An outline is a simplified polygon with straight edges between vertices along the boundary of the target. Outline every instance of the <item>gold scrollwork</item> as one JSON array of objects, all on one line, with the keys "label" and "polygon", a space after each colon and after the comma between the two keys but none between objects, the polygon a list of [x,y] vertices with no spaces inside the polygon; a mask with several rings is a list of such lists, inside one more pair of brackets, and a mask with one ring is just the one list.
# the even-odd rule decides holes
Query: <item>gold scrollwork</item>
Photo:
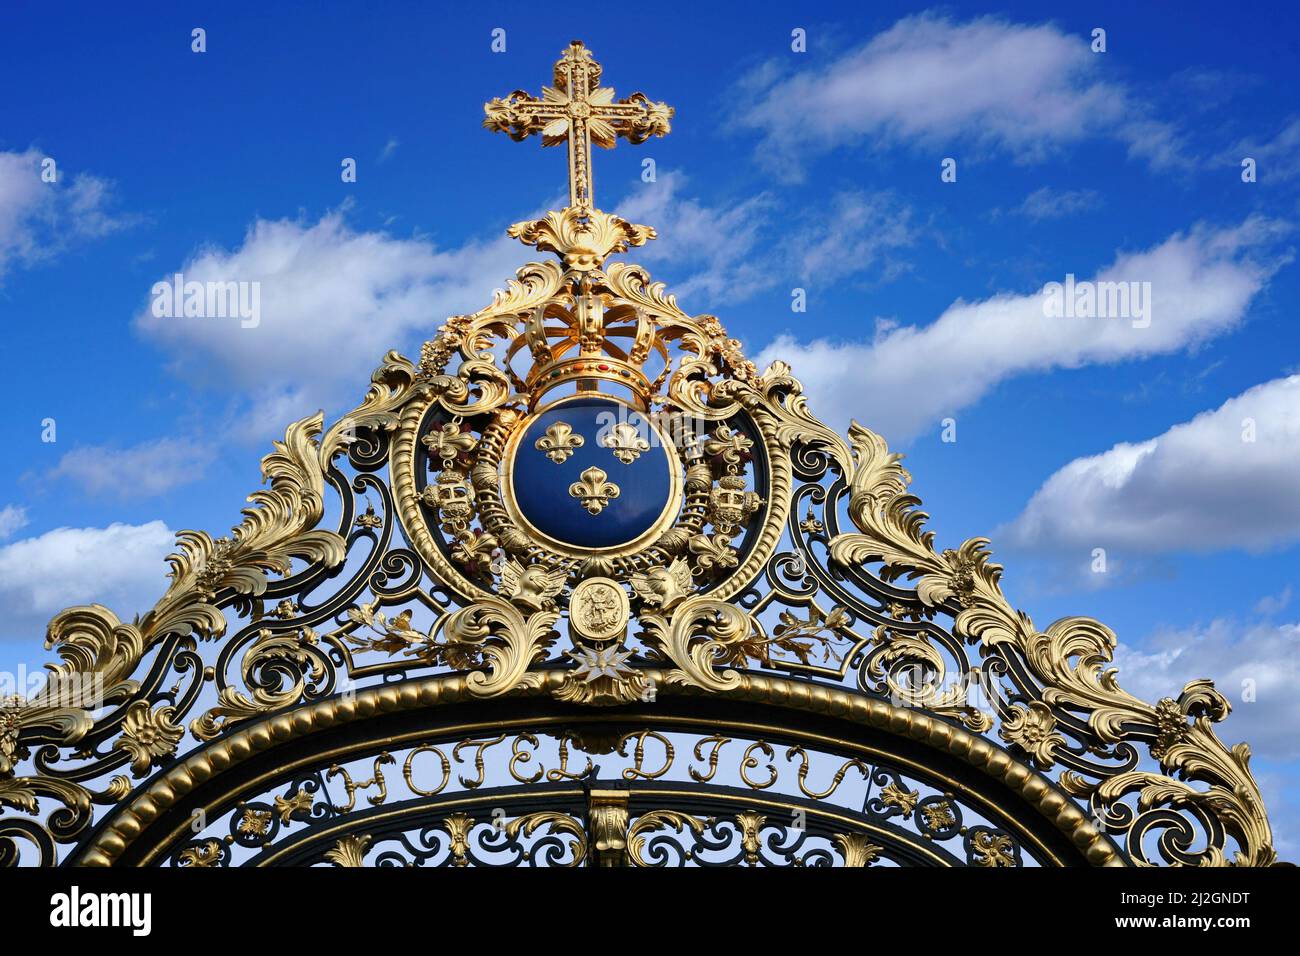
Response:
[{"label": "gold scrollwork", "polygon": [[565,865],[571,867],[580,866],[586,858],[588,850],[587,834],[579,821],[567,814],[555,811],[540,811],[522,815],[511,820],[505,825],[505,833],[511,839],[515,839],[521,834],[526,837],[530,836],[537,830],[545,826],[553,835],[566,834],[571,840],[569,846],[573,858]]},{"label": "gold scrollwork", "polygon": [[471,692],[482,697],[496,696],[517,687],[524,679],[529,668],[559,636],[554,627],[559,615],[557,611],[537,611],[525,617],[512,603],[496,596],[489,596],[477,604],[463,608],[451,615],[446,628],[449,640],[480,648],[485,669],[470,672],[466,678]]},{"label": "gold scrollwork", "polygon": [[[1056,747],[1055,728],[1045,719],[1059,708],[1082,712],[1097,739],[1106,745],[1144,736],[1165,774],[1142,770],[1123,771],[1094,783],[1069,769],[1061,775],[1061,785],[1076,795],[1090,795],[1102,809],[1112,808],[1129,793],[1139,794],[1141,814],[1129,824],[1142,829],[1144,816],[1168,826],[1165,807],[1193,807],[1214,817],[1240,845],[1234,863],[1254,866],[1271,865],[1277,858],[1260,790],[1249,769],[1249,748],[1243,744],[1229,749],[1218,738],[1211,725],[1226,716],[1231,706],[1208,680],[1189,682],[1177,700],[1166,698],[1152,706],[1120,689],[1111,661],[1116,635],[1097,620],[1069,616],[1038,632],[1028,615],[1013,608],[1000,589],[1001,567],[989,561],[988,540],[974,537],[955,550],[936,551],[917,498],[907,493],[910,477],[882,438],[855,422],[849,430],[856,462],[848,511],[857,530],[839,535],[829,544],[833,561],[857,566],[869,560],[883,561],[885,578],[915,578],[918,597],[927,608],[955,607],[954,633],[992,652],[1010,654],[1023,663],[1040,687],[1042,708],[1015,711],[1007,733],[1042,765],[1050,766]],[[1207,865],[1226,863],[1222,850],[1212,845],[1201,858]],[[1153,737],[1145,728],[1160,728]]]},{"label": "gold scrollwork", "polygon": [[[280,633],[263,627],[241,660],[242,685],[253,688],[250,696],[235,686],[222,687],[218,692],[216,705],[190,723],[191,733],[197,740],[210,741],[230,727],[295,703],[300,700],[308,684],[323,678],[327,670],[317,649],[317,635],[309,628]],[[257,677],[264,673],[273,675],[276,681],[269,686]],[[283,681],[286,675],[292,676],[293,680]]]},{"label": "gold scrollwork", "polygon": [[654,613],[643,613],[640,619],[644,629],[643,640],[663,652],[679,668],[668,676],[669,680],[695,684],[711,691],[725,691],[736,686],[740,678],[736,671],[727,669],[719,673],[716,662],[726,654],[729,646],[747,639],[754,624],[744,611],[732,604],[714,598],[710,595],[698,595],[683,601],[668,616]]},{"label": "gold scrollwork", "polygon": [[[171,584],[152,610],[128,625],[100,604],[69,608],[53,616],[44,646],[57,650],[63,662],[50,668],[43,687],[30,698],[12,697],[0,701],[0,803],[35,812],[37,794],[55,798],[79,821],[85,821],[90,802],[88,790],[74,783],[36,777],[11,778],[25,738],[39,734],[46,743],[74,747],[98,726],[108,727],[114,705],[128,702],[142,687],[134,675],[148,652],[168,639],[216,638],[226,633],[226,618],[213,602],[223,590],[254,597],[266,589],[269,572],[289,574],[295,558],[333,569],[343,561],[346,546],[340,534],[315,527],[323,515],[324,464],[316,443],[324,421],[319,414],[294,423],[262,463],[262,474],[271,487],[253,492],[243,520],[228,537],[215,540],[204,532],[182,531],[177,535],[178,551],[170,556]],[[127,707],[120,747],[128,752],[137,773],[175,751],[175,708],[151,708],[141,699]]]},{"label": "gold scrollwork", "polygon": [[639,867],[646,867],[654,865],[643,856],[647,841],[647,834],[659,829],[670,828],[676,833],[686,829],[698,834],[703,832],[706,823],[689,814],[673,810],[662,809],[648,812],[638,817],[629,828],[627,834],[627,855],[632,864]]},{"label": "gold scrollwork", "polygon": [[[636,95],[615,104],[586,48],[573,44],[559,65],[555,87],[540,99],[515,94],[487,105],[488,127],[570,144],[571,207],[512,227],[511,234],[563,260],[524,265],[482,311],[451,317],[422,348],[418,365],[390,351],[359,406],[324,432],[320,414],[292,424],[261,465],[265,482],[228,537],[183,530],[171,558],[171,585],[150,612],[127,624],[99,604],[67,609],[52,619],[45,644],[62,658],[35,696],[0,699],[0,805],[47,817],[36,829],[19,828],[45,864],[59,860],[54,845],[84,839],[83,862],[112,862],[177,793],[273,741],[297,737],[315,719],[355,719],[351,704],[333,702],[340,679],[425,666],[451,669],[359,691],[390,710],[434,701],[545,694],[589,706],[652,700],[658,687],[844,716],[933,742],[1006,781],[1030,773],[1024,794],[1098,863],[1124,862],[1108,839],[1033,770],[1060,768],[1059,785],[1126,842],[1135,863],[1153,846],[1171,863],[1268,865],[1277,855],[1247,746],[1225,747],[1213,730],[1230,705],[1206,680],[1150,705],[1121,690],[1110,663],[1117,637],[1091,618],[1065,618],[1040,631],[1005,599],[984,538],[937,552],[907,475],[881,438],[855,423],[847,442],[811,414],[800,384],[781,361],[760,372],[714,315],[689,316],[643,267],[604,259],[654,237],[654,232],[593,207],[589,147],[667,133],[671,109]],[[693,421],[682,459],[668,453],[674,490],[659,521],[638,540],[598,553],[575,552],[524,527],[511,512],[509,458],[550,388],[573,387],[578,395],[614,383],[632,395],[622,401],[652,423],[656,406]],[[523,836],[542,826],[574,838],[574,858],[644,863],[645,834],[666,826],[699,832],[712,822],[661,809],[632,820],[611,811],[598,847],[549,810],[510,823]],[[345,623],[322,637],[300,622],[313,582],[338,578],[355,540],[386,548],[335,606]],[[506,736],[459,742],[450,756],[430,744],[413,749],[402,768],[407,786],[421,796],[444,791],[463,748],[475,748],[476,777],[459,777],[468,790],[484,784],[483,752]],[[964,646],[978,647],[983,668],[1018,691],[994,716],[969,706],[961,689],[943,689],[949,670],[970,676]],[[877,793],[878,802],[939,832],[957,823],[951,806],[893,781]],[[534,735],[515,735],[509,772],[521,784],[587,777],[568,768],[568,738],[561,737],[559,767],[544,770]],[[648,730],[621,736],[619,754],[636,741],[627,780],[664,777],[675,759],[669,738]],[[276,796],[274,810],[244,806],[249,837],[312,812],[308,793]],[[842,678],[860,660],[860,692],[766,674],[769,669],[808,670],[814,650],[838,659],[818,675]],[[590,467],[569,491],[595,516],[623,492],[604,470]],[[746,749],[739,774],[753,790],[776,785],[775,750],[761,739]],[[63,755],[159,778],[142,791],[124,774],[88,788],[99,768],[61,775],[43,769]],[[605,579],[622,599],[607,633],[581,601],[583,586]],[[1015,860],[1016,845],[976,829],[965,834],[974,862]],[[723,733],[695,742],[692,780],[716,780]],[[536,445],[555,461],[566,462],[583,439],[560,421]],[[622,425],[600,442],[629,466],[652,444]],[[456,813],[444,820],[453,863],[467,866],[472,816]],[[814,799],[832,795],[859,763],[847,760],[824,792],[807,787],[810,756],[795,746],[800,792]],[[833,838],[847,866],[870,864],[881,849],[848,832]],[[371,837],[351,834],[324,855],[339,866],[362,865]],[[915,591],[857,603],[872,564],[886,584],[910,580]],[[434,789],[416,787],[411,762],[428,749],[441,761],[442,781]],[[747,862],[759,859],[761,814],[737,817]],[[347,454],[354,494],[377,491],[386,507],[358,514],[337,459]],[[194,842],[175,858],[185,866],[219,864],[222,848]],[[346,525],[323,530],[325,487],[343,494]],[[416,597],[434,616],[428,628],[414,625],[411,608],[387,617],[380,608]],[[207,657],[201,643],[225,636],[231,610],[252,622]],[[566,658],[548,654],[566,612],[576,644]],[[403,537],[419,560],[420,582],[393,586],[412,559],[389,538]],[[402,662],[354,667],[353,651],[400,653]],[[379,760],[370,782],[354,783],[340,767],[349,799],[373,785],[386,798]],[[1126,760],[1131,743],[1145,743],[1159,771]],[[123,804],[103,827],[91,828],[93,804]],[[622,647],[635,610],[645,655]],[[647,767],[644,746],[653,737],[666,751],[662,768]],[[783,567],[776,548],[788,533],[798,553]],[[185,722],[203,746],[179,755]],[[778,605],[788,608],[770,631],[759,614]],[[801,533],[828,547],[830,562],[818,561]],[[849,633],[863,619],[876,624],[874,640]],[[1207,833],[1204,850],[1188,851],[1195,825]],[[510,359],[526,346],[532,369],[513,369]],[[845,487],[852,529],[842,530],[839,511]],[[392,491],[379,476],[386,445]],[[939,627],[940,614],[954,617],[951,635]],[[762,580],[777,586],[749,601]],[[1118,757],[1119,771],[1091,761]]]}]

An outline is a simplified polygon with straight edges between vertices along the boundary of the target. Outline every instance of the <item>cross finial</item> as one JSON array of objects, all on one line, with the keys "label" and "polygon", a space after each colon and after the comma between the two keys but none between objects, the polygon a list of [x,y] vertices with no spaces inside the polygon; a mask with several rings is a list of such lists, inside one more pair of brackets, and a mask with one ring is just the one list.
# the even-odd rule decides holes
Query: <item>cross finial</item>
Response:
[{"label": "cross finial", "polygon": [[598,85],[602,68],[582,42],[572,41],[554,67],[554,87],[544,87],[541,99],[518,90],[503,98],[496,98],[485,104],[484,127],[509,134],[516,142],[540,132],[544,147],[568,143],[570,208],[576,210],[594,210],[590,156],[591,143],[611,149],[620,136],[635,144],[669,132],[674,109],[664,103],[653,102],[639,92],[615,102],[613,89]]}]

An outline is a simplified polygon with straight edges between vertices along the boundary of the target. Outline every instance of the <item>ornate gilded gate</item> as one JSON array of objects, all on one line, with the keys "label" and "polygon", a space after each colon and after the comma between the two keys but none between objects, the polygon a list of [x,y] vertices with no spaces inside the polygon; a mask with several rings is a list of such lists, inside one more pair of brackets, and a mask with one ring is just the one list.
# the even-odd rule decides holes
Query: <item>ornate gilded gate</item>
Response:
[{"label": "ornate gilded gate", "polygon": [[0,859],[9,864],[214,866],[257,865],[1077,865],[1274,863],[1271,834],[1245,745],[1227,749],[1211,727],[1230,708],[1208,680],[1150,705],[1124,692],[1107,666],[1116,636],[1095,620],[1070,617],[1040,631],[1005,599],[983,538],[937,551],[898,458],[875,433],[854,424],[846,440],[815,419],[785,364],[758,370],[713,315],[689,316],[642,267],[606,259],[656,237],[654,231],[597,209],[592,195],[589,147],[667,134],[673,110],[638,94],[616,101],[587,49],[573,42],[540,100],[520,92],[487,103],[487,128],[568,146],[570,205],[509,233],[559,260],[526,265],[485,310],[448,320],[414,362],[390,352],[359,407],[326,430],[320,414],[293,424],[262,465],[267,481],[229,537],[182,532],[166,594],[144,617],[125,623],[100,604],[67,609],[52,620],[46,644],[61,656],[41,693],[0,703]]}]

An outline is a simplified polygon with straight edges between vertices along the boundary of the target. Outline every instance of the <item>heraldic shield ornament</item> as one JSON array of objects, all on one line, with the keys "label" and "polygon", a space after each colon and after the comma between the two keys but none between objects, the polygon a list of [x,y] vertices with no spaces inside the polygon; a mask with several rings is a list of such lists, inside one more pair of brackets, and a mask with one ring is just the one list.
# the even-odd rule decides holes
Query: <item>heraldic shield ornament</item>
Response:
[{"label": "heraldic shield ornament", "polygon": [[504,469],[505,502],[519,526],[564,554],[578,555],[634,549],[672,525],[681,507],[683,467],[667,433],[658,429],[649,417],[612,397],[577,395],[550,404],[519,426],[509,442]]},{"label": "heraldic shield ornament", "polygon": [[1270,865],[1277,859],[1247,745],[1227,746],[1214,732],[1230,701],[1203,679],[1150,703],[1125,692],[1110,664],[1117,635],[1095,619],[1070,616],[1040,629],[1007,598],[984,538],[939,550],[899,460],[881,437],[855,422],[845,438],[816,419],[788,365],[755,366],[714,315],[691,315],[640,266],[608,259],[655,238],[655,233],[594,206],[590,151],[668,134],[673,110],[638,93],[617,100],[587,48],[572,42],[540,99],[519,91],[486,104],[485,127],[568,149],[570,205],[508,231],[554,259],[526,264],[480,312],[450,317],[414,360],[389,352],[357,408],[327,428],[321,413],[293,423],[262,464],[266,481],[229,535],[181,532],[167,591],[147,613],[126,618],[97,603],[66,609],[50,622],[45,645],[60,655],[37,694],[0,698],[0,865],[319,866],[721,865],[878,866]]}]

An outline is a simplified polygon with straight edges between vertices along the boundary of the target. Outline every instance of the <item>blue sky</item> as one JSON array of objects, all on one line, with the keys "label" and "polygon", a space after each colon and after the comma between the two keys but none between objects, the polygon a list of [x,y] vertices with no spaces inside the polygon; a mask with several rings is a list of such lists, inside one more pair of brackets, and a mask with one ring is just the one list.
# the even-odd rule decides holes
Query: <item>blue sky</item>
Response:
[{"label": "blue sky", "polygon": [[[716,313],[753,355],[788,358],[825,418],[864,421],[902,450],[944,544],[987,533],[1009,568],[1003,586],[1042,626],[1067,613],[1095,615],[1120,633],[1122,684],[1149,697],[1173,694],[1191,677],[1214,676],[1236,708],[1222,735],[1251,740],[1285,853],[1300,852],[1300,809],[1285,800],[1300,775],[1300,580],[1300,347],[1295,223],[1300,222],[1300,124],[1296,13],[1255,5],[1179,4],[1177,15],[1104,2],[1083,7],[860,4],[631,5],[581,16],[511,4],[314,4],[311,14],[239,3],[47,6],[12,2],[0,20],[0,314],[7,332],[0,507],[0,670],[39,667],[44,620],[64,605],[100,599],[128,617],[162,593],[162,558],[178,528],[226,529],[259,479],[257,461],[286,423],[321,407],[334,416],[353,406],[388,347],[412,354],[449,313],[478,309],[526,257],[503,228],[563,200],[564,154],[481,130],[482,101],[518,88],[538,91],[567,40],[584,38],[620,96],[639,90],[678,109],[671,137],[596,155],[596,201],[659,229],[660,239],[635,256],[674,287],[687,311]],[[263,320],[255,330],[152,318],[150,287],[180,269],[262,280]],[[1152,320],[1044,318],[1039,290],[1070,275],[1152,283]],[[42,159],[56,160],[58,182],[39,182]],[[191,52],[192,28],[207,30],[207,52]],[[343,158],[357,160],[357,182],[340,181]],[[1257,182],[1242,182],[1242,158],[1257,160]],[[506,53],[490,51],[492,29],[506,30]],[[1088,48],[1095,27],[1106,29],[1106,53]],[[792,29],[806,30],[807,52],[791,51]],[[807,312],[791,312],[793,289],[806,290]],[[956,182],[941,181],[943,159],[957,160]],[[1094,548],[1106,549],[1107,572],[1092,572]],[[656,182],[641,181],[645,158],[656,161]],[[1255,681],[1257,700],[1241,701],[1243,681]]]}]

